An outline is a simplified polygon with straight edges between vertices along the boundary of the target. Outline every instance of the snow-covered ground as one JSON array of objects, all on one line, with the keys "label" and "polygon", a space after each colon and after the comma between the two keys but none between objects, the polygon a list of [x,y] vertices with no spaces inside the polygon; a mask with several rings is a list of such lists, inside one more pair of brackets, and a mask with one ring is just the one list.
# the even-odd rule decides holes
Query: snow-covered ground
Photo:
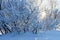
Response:
[{"label": "snow-covered ground", "polygon": [[42,32],[38,34],[34,34],[29,32],[23,33],[8,33],[10,34],[0,36],[0,40],[60,40],[60,32],[58,31],[44,31],[46,32]]}]

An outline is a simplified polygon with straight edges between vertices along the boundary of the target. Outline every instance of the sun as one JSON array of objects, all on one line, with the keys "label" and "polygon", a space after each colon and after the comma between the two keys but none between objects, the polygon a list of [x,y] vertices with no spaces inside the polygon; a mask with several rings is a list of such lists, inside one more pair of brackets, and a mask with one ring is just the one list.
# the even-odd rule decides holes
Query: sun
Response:
[{"label": "sun", "polygon": [[47,17],[45,16],[47,15],[45,11],[44,11],[38,14],[38,20],[42,20]]}]

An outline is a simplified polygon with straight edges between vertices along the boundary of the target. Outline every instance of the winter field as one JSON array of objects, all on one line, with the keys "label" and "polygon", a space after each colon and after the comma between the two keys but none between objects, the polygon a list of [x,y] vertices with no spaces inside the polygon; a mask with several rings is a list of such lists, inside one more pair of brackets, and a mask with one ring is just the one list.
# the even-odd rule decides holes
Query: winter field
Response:
[{"label": "winter field", "polygon": [[60,40],[60,32],[59,31],[55,31],[51,30],[51,31],[42,32],[38,34],[33,34],[29,32],[25,33],[19,33],[21,34],[15,33],[11,33],[10,35],[10,33],[6,35],[2,35],[0,38],[0,40]]},{"label": "winter field", "polygon": [[60,0],[0,0],[0,40],[60,40]]}]

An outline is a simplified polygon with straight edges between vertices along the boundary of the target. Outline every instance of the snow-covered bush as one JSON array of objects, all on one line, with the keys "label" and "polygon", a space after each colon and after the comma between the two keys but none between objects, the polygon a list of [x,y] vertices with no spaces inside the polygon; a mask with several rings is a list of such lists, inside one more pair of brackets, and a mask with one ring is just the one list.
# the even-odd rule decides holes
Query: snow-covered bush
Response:
[{"label": "snow-covered bush", "polygon": [[[55,26],[56,25],[59,23],[58,20],[60,20],[59,17],[60,17],[60,11],[58,11],[58,9],[55,9],[55,7],[52,7],[55,6],[55,4],[53,4],[53,0],[52,3],[50,4],[50,1],[45,0],[44,2],[43,0],[2,0],[1,7],[2,10],[0,11],[0,22],[2,22],[0,23],[0,31],[2,28],[4,31],[1,31],[4,34],[9,32],[27,32],[27,31],[30,31],[34,33],[36,33],[39,32],[40,30],[50,30],[53,29]],[[45,4],[45,3],[48,3],[48,4]],[[49,2],[49,3],[48,2]],[[53,5],[52,4],[53,4]],[[1,24],[2,23],[2,24]]]}]

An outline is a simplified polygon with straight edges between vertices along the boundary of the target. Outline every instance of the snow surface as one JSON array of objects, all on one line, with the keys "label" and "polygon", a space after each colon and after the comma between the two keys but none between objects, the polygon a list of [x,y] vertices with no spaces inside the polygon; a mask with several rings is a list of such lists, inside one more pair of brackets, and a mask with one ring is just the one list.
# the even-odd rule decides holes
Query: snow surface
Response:
[{"label": "snow surface", "polygon": [[60,32],[58,31],[44,31],[46,32],[41,32],[38,34],[34,34],[30,32],[22,33],[8,33],[10,34],[0,36],[0,40],[60,40]]}]

